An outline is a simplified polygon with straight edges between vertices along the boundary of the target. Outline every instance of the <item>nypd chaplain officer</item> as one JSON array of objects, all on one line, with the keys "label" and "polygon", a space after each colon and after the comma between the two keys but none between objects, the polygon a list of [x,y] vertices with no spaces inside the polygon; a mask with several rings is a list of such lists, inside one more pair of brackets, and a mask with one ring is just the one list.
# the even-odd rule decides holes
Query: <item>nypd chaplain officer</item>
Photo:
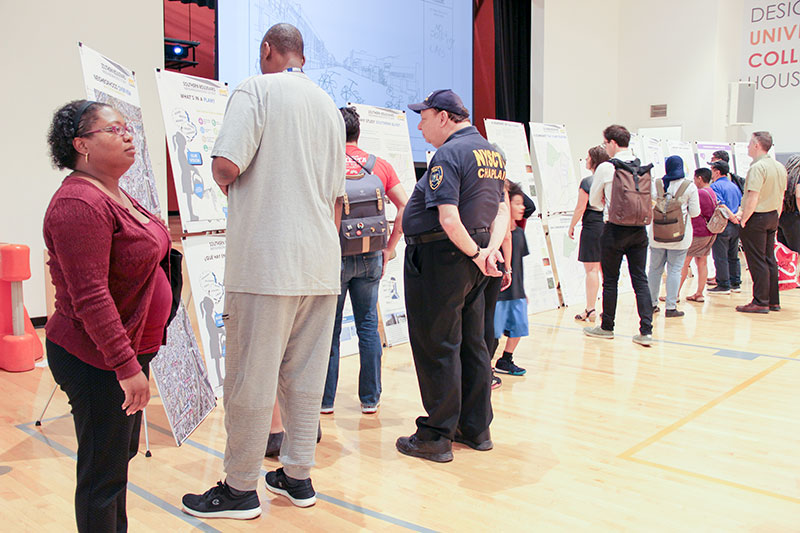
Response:
[{"label": "nypd chaplain officer", "polygon": [[489,428],[492,419],[490,361],[483,337],[484,321],[484,289],[489,276],[501,276],[496,263],[503,260],[498,250],[507,229],[509,213],[503,199],[505,170],[503,158],[468,121],[469,113],[458,96],[452,90],[436,90],[421,103],[408,105],[410,109],[421,114],[419,127],[426,141],[438,149],[425,175],[417,182],[404,214],[403,227],[407,244],[404,267],[405,295],[411,345],[423,404],[428,416],[417,417],[415,434],[397,439],[396,448],[403,454],[441,462],[452,461],[452,440],[479,450],[492,449]]}]

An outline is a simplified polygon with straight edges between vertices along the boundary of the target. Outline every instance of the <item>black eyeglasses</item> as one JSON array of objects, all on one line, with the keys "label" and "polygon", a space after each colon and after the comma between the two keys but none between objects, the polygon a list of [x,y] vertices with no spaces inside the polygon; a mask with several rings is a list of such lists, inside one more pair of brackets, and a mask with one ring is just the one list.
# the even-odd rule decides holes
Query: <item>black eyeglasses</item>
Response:
[{"label": "black eyeglasses", "polygon": [[133,126],[128,124],[122,125],[118,125],[114,124],[106,127],[90,131],[79,136],[82,137],[95,133],[100,132],[106,132],[113,133],[117,135],[122,136],[127,133],[133,136],[134,130]]}]

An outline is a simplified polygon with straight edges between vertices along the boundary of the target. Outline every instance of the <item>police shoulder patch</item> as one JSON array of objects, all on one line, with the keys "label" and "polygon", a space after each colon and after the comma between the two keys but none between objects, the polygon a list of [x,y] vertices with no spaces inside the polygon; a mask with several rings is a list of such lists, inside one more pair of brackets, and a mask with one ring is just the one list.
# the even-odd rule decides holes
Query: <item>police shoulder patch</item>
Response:
[{"label": "police shoulder patch", "polygon": [[442,167],[437,165],[437,166],[431,168],[429,172],[429,183],[431,190],[436,190],[441,184],[443,180],[443,172]]}]

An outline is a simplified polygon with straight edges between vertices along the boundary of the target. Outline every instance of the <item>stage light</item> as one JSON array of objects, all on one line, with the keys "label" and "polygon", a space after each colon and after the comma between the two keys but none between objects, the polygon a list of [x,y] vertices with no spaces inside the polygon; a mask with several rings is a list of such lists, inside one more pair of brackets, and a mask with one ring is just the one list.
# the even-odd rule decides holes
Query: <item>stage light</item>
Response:
[{"label": "stage light", "polygon": [[[200,43],[196,41],[189,41],[177,39],[165,38],[165,68],[179,70],[186,67],[196,65],[195,56],[195,49]],[[191,51],[192,58],[188,59]]]}]

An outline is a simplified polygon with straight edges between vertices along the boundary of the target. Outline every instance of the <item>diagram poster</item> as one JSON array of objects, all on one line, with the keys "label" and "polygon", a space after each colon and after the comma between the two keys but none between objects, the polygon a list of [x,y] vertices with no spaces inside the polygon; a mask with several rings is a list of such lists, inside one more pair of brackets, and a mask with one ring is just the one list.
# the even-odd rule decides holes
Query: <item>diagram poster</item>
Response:
[{"label": "diagram poster", "polygon": [[116,109],[133,129],[133,142],[136,148],[135,162],[120,179],[120,187],[133,197],[151,213],[161,216],[161,210],[156,187],[154,174],[145,138],[139,96],[134,72],[104,56],[79,42],[79,48],[87,99],[109,104]]},{"label": "diagram poster", "polygon": [[484,123],[488,140],[499,147],[505,155],[506,161],[506,175],[509,180],[520,184],[524,191],[532,197],[536,197],[535,183],[529,147],[523,124],[515,122],[492,119],[485,119]]},{"label": "diagram poster", "polygon": [[223,393],[222,388],[225,372],[225,328],[223,319],[225,295],[224,282],[226,240],[224,235],[199,235],[184,237],[183,242],[184,256],[186,261],[196,314],[200,328],[200,338],[210,382],[217,397],[221,398]]},{"label": "diagram poster", "polygon": [[677,155],[681,157],[684,163],[684,170],[686,178],[692,178],[696,167],[694,148],[691,142],[685,141],[667,140],[665,143],[666,151],[666,156],[670,156]]},{"label": "diagram poster", "polygon": [[728,153],[730,159],[732,159],[732,146],[726,143],[706,142],[694,142],[697,156],[698,166],[701,167],[709,167],[712,156],[714,152],[722,150]]},{"label": "diagram poster", "polygon": [[216,405],[214,392],[209,380],[185,307],[181,302],[176,315],[168,328],[166,345],[161,347],[157,355],[150,364],[160,397],[176,442],[180,446],[213,409]]},{"label": "diagram poster", "polygon": [[564,304],[568,306],[585,306],[585,271],[582,263],[578,261],[579,241],[579,232],[576,227],[574,238],[570,238],[568,232],[571,216],[562,215],[562,216],[548,218],[550,240],[557,274]]},{"label": "diagram poster", "polygon": [[644,144],[644,137],[636,133],[631,133],[630,135],[629,148],[635,157],[640,159],[640,161],[644,161],[644,153],[645,149]]},{"label": "diagram poster", "polygon": [[531,133],[531,151],[535,159],[534,172],[537,183],[538,200],[543,204],[541,211],[549,215],[555,213],[572,212],[577,202],[578,188],[578,181],[568,142],[566,127],[559,124],[530,123]]},{"label": "diagram poster", "polygon": [[661,140],[651,137],[641,137],[642,148],[643,152],[642,157],[640,158],[643,164],[653,164],[653,168],[650,175],[654,178],[660,178],[664,176],[665,172],[664,161],[665,159],[663,146]]},{"label": "diagram poster", "polygon": [[361,104],[349,104],[356,108],[360,121],[360,130],[359,147],[365,151],[385,159],[395,170],[406,193],[410,195],[416,183],[416,176],[406,113],[402,110],[383,108]]},{"label": "diagram poster", "polygon": [[405,252],[405,244],[401,239],[396,248],[396,257],[387,263],[386,270],[380,283],[379,292],[379,305],[385,333],[387,346],[392,346],[409,341],[405,302],[404,297],[404,287],[403,272]]},{"label": "diagram poster", "polygon": [[746,177],[746,175],[752,162],[752,158],[748,154],[748,142],[734,142],[732,148],[734,157],[735,169],[736,174],[742,177]]},{"label": "diagram poster", "polygon": [[558,308],[559,302],[554,275],[542,222],[538,217],[532,217],[527,220],[525,231],[529,254],[523,258],[524,280],[525,293],[528,300],[528,315]]},{"label": "diagram poster", "polygon": [[167,141],[181,221],[184,234],[225,229],[227,216],[227,199],[213,180],[210,154],[221,127],[229,93],[226,85],[217,81],[156,69],[156,79],[161,103]]}]

